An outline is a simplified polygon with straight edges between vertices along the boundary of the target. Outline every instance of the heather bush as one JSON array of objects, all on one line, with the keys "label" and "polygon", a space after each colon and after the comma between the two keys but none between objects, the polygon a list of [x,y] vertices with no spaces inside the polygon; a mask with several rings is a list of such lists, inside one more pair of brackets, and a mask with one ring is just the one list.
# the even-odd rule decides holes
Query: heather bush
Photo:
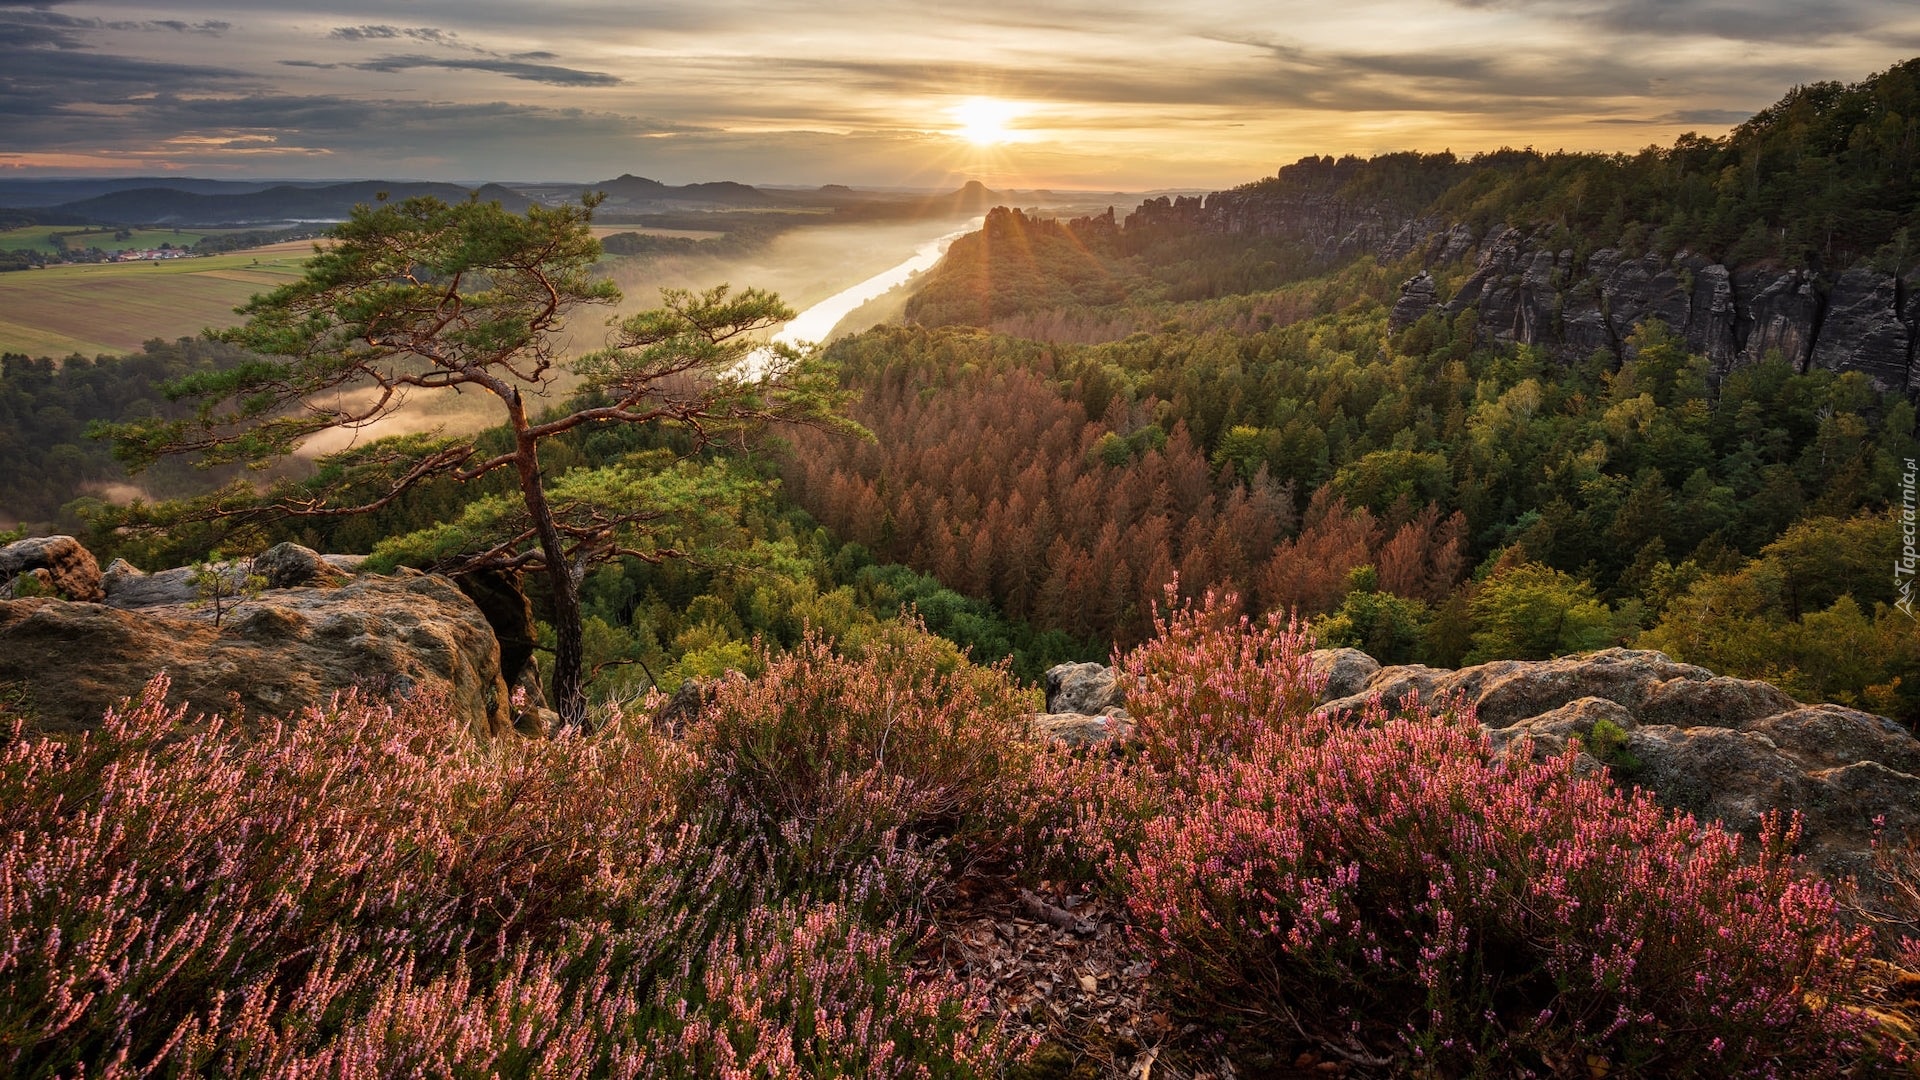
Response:
[{"label": "heather bush", "polygon": [[1145,755],[1157,769],[1175,772],[1246,752],[1259,737],[1310,713],[1326,678],[1309,669],[1313,639],[1302,625],[1275,611],[1258,620],[1240,614],[1237,596],[1208,592],[1200,604],[1177,604],[1178,580],[1166,587],[1168,606],[1154,615],[1155,636],[1126,654],[1119,664],[1131,679],[1127,699]]},{"label": "heather bush", "polygon": [[1034,751],[1022,717],[1033,708],[1003,668],[969,665],[949,644],[908,621],[885,629],[847,655],[816,635],[784,654],[762,654],[763,672],[753,679],[736,674],[719,683],[712,702],[686,730],[685,742],[708,766],[716,791],[754,811],[759,821],[778,832],[795,880],[864,882],[923,889],[945,876],[951,864],[944,856],[989,854],[1027,776]]},{"label": "heather bush", "polygon": [[[1128,701],[1148,745],[1145,755],[1078,766],[1096,794],[1082,799],[1056,850],[1093,839],[1109,885],[1127,897],[1139,950],[1155,961],[1176,1001],[1251,1035],[1312,1037],[1336,1045],[1390,1048],[1403,1068],[1434,1075],[1551,1075],[1595,1069],[1633,1076],[1810,1075],[1835,1072],[1864,1053],[1860,1018],[1830,1003],[1856,976],[1866,939],[1841,930],[1831,890],[1797,872],[1794,825],[1772,819],[1760,846],[1574,772],[1572,755],[1533,764],[1524,753],[1497,760],[1469,713],[1410,701],[1391,718],[1381,707],[1357,717],[1315,712],[1300,636],[1270,619],[1263,627],[1220,617],[1213,603],[1171,615],[1162,636],[1125,660],[1143,692]],[[1152,804],[1144,822],[1124,812]]]},{"label": "heather bush", "polygon": [[[248,727],[167,707],[164,676],[94,733],[68,743],[29,735],[16,722],[0,751],[0,1071],[8,1075],[633,1075],[846,1076],[970,1075],[1008,1049],[992,1036],[967,988],[942,978],[910,976],[903,960],[919,928],[912,921],[863,919],[855,909],[796,895],[769,869],[787,837],[805,837],[806,822],[755,835],[763,811],[738,800],[709,801],[711,769],[687,748],[615,718],[604,736],[478,745],[438,702],[388,706],[349,697],[286,722]],[[867,890],[852,880],[828,890],[858,900]]]}]

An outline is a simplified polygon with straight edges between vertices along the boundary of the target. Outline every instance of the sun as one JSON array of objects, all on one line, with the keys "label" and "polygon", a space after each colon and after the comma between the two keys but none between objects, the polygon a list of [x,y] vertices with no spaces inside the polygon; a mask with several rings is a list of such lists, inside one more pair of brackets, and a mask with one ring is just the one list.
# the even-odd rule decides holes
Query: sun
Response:
[{"label": "sun", "polygon": [[948,109],[956,124],[953,134],[977,146],[989,146],[1015,140],[1015,134],[1009,127],[1010,122],[1019,118],[1025,110],[1013,103],[990,98],[974,97]]}]

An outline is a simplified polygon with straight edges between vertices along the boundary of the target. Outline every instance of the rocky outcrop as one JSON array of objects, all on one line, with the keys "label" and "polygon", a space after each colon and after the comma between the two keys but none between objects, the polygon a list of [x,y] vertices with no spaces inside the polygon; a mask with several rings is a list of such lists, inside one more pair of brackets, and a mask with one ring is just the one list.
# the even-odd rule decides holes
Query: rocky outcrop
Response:
[{"label": "rocky outcrop", "polygon": [[[1777,354],[1801,372],[1813,368],[1864,373],[1879,390],[1920,395],[1920,373],[1913,364],[1920,335],[1920,298],[1914,275],[1904,278],[1865,266],[1815,272],[1763,264],[1730,266],[1687,250],[1668,256],[1603,248],[1578,256],[1555,230],[1494,227],[1477,236],[1471,227],[1403,208],[1367,204],[1340,197],[1334,180],[1319,184],[1298,178],[1290,193],[1252,187],[1193,198],[1151,200],[1127,219],[1125,228],[1184,228],[1205,232],[1281,237],[1297,242],[1328,266],[1362,254],[1395,261],[1414,257],[1424,269],[1404,283],[1390,314],[1390,326],[1402,328],[1431,312],[1453,317],[1473,309],[1481,333],[1491,340],[1542,347],[1565,360],[1580,359],[1603,349],[1625,358],[1634,327],[1656,318],[1670,327],[1692,353],[1706,356],[1716,377]],[[1468,278],[1449,295],[1442,295],[1434,272],[1474,259]]]},{"label": "rocky outcrop", "polygon": [[1908,386],[1915,328],[1903,308],[1903,282],[1892,275],[1855,267],[1840,275],[1829,292],[1809,360],[1809,366],[1839,371],[1863,371],[1878,387],[1899,388]]},{"label": "rocky outcrop", "polygon": [[[1765,682],[1724,677],[1655,652],[1619,649],[1547,661],[1499,661],[1454,671],[1414,665],[1383,667],[1357,649],[1337,649],[1312,653],[1311,670],[1323,681],[1319,702],[1327,710],[1355,714],[1376,702],[1392,713],[1409,701],[1457,701],[1471,708],[1498,753],[1525,746],[1538,756],[1562,753],[1576,740],[1582,748],[1578,769],[1650,790],[1663,804],[1715,819],[1751,835],[1769,810],[1799,811],[1806,823],[1802,845],[1816,869],[1839,875],[1864,871],[1879,826],[1891,837],[1920,836],[1920,740],[1895,721],[1835,705],[1803,705]],[[1079,745],[1131,735],[1131,729],[1095,723],[1105,717],[1048,715],[1034,719],[1037,732]],[[1097,672],[1075,671],[1076,679],[1097,684]]]},{"label": "rocky outcrop", "polygon": [[1416,321],[1423,315],[1437,306],[1437,284],[1430,271],[1422,270],[1418,275],[1402,283],[1400,296],[1390,312],[1390,322],[1396,326],[1403,326]]},{"label": "rocky outcrop", "polygon": [[22,539],[0,548],[0,597],[22,595],[46,595],[75,601],[98,602],[103,599],[102,572],[94,556],[73,537],[62,535]]},{"label": "rocky outcrop", "polygon": [[440,696],[480,736],[502,735],[511,728],[508,693],[499,666],[499,645],[480,610],[445,578],[413,572],[396,576],[348,573],[342,564],[285,544],[246,568],[269,581],[266,590],[242,596],[217,613],[211,604],[197,604],[188,569],[145,574],[118,560],[103,577],[102,603],[39,597],[0,601],[0,683],[19,689],[33,722],[52,731],[79,731],[98,725],[105,708],[138,692],[156,672],[170,673],[174,698],[210,712],[239,707],[256,716],[282,716],[352,688],[404,698]]},{"label": "rocky outcrop", "polygon": [[1093,663],[1065,663],[1051,668],[1044,674],[1044,688],[1047,713],[1054,714],[1104,715],[1117,711],[1124,712],[1125,676],[1104,665]]}]

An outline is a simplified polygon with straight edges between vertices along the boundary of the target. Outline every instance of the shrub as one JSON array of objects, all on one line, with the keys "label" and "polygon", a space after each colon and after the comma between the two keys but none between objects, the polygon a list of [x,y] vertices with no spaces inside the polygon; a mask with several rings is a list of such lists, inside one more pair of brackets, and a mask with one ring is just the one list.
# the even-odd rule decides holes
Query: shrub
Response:
[{"label": "shrub", "polygon": [[[1338,1044],[1354,1037],[1397,1047],[1403,1066],[1438,1075],[1509,1076],[1613,1069],[1624,1075],[1700,1076],[1829,1074],[1865,1053],[1859,1017],[1829,1004],[1857,975],[1866,937],[1841,930],[1831,890],[1800,875],[1790,852],[1797,826],[1772,818],[1757,851],[1720,827],[1662,810],[1649,797],[1574,776],[1572,754],[1536,764],[1520,753],[1498,761],[1469,713],[1416,702],[1351,718],[1302,707],[1313,684],[1300,659],[1306,644],[1271,620],[1261,629],[1233,624],[1205,608],[1175,615],[1160,639],[1126,661],[1149,692],[1129,701],[1143,732],[1179,731],[1172,745],[1233,748],[1161,764],[1152,747],[1140,761],[1109,763],[1095,783],[1106,788],[1080,822],[1108,829],[1106,872],[1138,921],[1136,941],[1183,1005],[1268,1035],[1304,1031]],[[1128,822],[1111,810],[1151,787],[1165,792],[1145,822]]]},{"label": "shrub", "polygon": [[[992,1034],[970,989],[941,976],[909,976],[906,949],[920,931],[910,920],[863,920],[854,908],[792,895],[767,870],[785,838],[807,836],[801,821],[754,839],[755,807],[708,799],[707,768],[683,747],[617,721],[605,735],[478,746],[440,704],[421,700],[393,708],[350,697],[287,722],[244,728],[168,707],[163,677],[138,702],[108,715],[101,730],[69,743],[28,736],[16,721],[0,750],[0,1071],[10,1076],[186,1074],[233,1076],[352,1075],[969,1076],[1010,1048]],[[833,890],[858,899],[857,881]]]},{"label": "shrub", "polygon": [[1246,751],[1261,735],[1284,721],[1308,714],[1326,678],[1310,670],[1311,637],[1299,624],[1274,611],[1258,621],[1236,613],[1238,598],[1209,591],[1199,605],[1176,603],[1178,582],[1167,585],[1168,609],[1155,615],[1155,636],[1123,657],[1119,664],[1131,679],[1127,701],[1147,758],[1158,768],[1190,767]]},{"label": "shrub", "polygon": [[[956,838],[968,846],[991,843],[989,823],[1004,819],[1033,753],[1022,717],[1033,710],[1003,669],[969,665],[949,644],[909,622],[886,625],[853,656],[840,655],[827,640],[811,635],[787,654],[762,653],[763,674],[751,680],[736,673],[719,683],[712,702],[686,731],[686,744],[707,763],[716,788],[783,833],[796,877],[837,880],[875,859],[910,873],[910,858]],[[942,870],[933,862],[921,867],[929,876]],[[804,838],[793,823],[807,822]]]}]

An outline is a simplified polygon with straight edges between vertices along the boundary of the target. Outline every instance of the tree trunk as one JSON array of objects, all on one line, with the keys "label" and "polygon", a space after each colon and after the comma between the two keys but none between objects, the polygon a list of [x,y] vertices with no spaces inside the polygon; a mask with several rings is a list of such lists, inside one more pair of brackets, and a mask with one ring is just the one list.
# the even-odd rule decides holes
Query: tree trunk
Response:
[{"label": "tree trunk", "polygon": [[554,667],[550,692],[552,704],[565,728],[585,729],[587,714],[583,675],[584,659],[582,620],[579,598],[562,541],[546,499],[537,457],[537,442],[529,435],[523,400],[516,391],[509,407],[516,440],[516,464],[522,496],[540,541],[548,581],[556,641]]}]

